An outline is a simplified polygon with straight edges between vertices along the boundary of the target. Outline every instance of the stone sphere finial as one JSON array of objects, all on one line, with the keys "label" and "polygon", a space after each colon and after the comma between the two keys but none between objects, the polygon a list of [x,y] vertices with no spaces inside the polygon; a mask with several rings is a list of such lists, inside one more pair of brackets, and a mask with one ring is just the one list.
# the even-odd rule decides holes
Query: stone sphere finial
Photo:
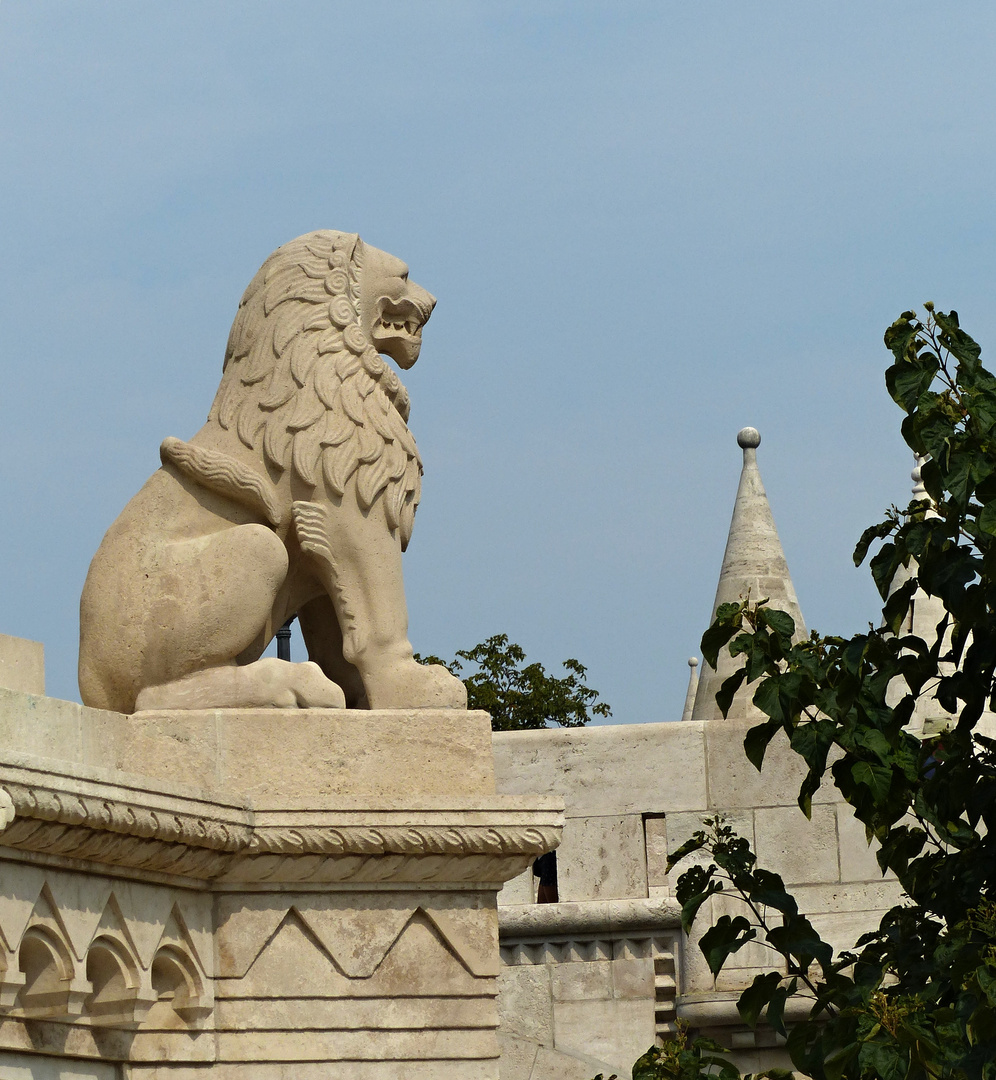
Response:
[{"label": "stone sphere finial", "polygon": [[751,427],[745,427],[738,432],[737,439],[738,444],[742,449],[755,448],[759,446],[761,439],[758,429]]},{"label": "stone sphere finial", "polygon": [[692,657],[688,659],[688,663],[689,667],[693,669],[698,666],[699,661],[697,657]]}]

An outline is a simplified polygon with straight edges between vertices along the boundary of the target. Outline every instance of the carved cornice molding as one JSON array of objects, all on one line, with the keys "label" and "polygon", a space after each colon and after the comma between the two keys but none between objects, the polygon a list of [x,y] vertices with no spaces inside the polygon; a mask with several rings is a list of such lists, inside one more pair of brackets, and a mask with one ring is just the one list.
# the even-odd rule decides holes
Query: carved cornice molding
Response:
[{"label": "carved cornice molding", "polygon": [[199,878],[213,877],[227,865],[230,854],[247,847],[251,836],[251,814],[244,809],[131,789],[98,781],[81,780],[35,770],[5,766],[0,769],[0,800],[5,793],[13,808],[12,819],[0,834],[0,846],[104,864]]},{"label": "carved cornice molding", "polygon": [[499,907],[499,928],[502,944],[575,938],[579,936],[602,936],[612,938],[640,938],[680,928],[680,905],[671,897],[655,897],[588,901],[566,901],[553,904],[512,905]]},{"label": "carved cornice molding", "polygon": [[438,880],[461,881],[506,881],[522,872],[538,854],[553,849],[559,843],[562,826],[559,816],[548,811],[494,811],[495,821],[489,825],[461,822],[459,810],[448,813],[435,810],[425,812],[425,821],[392,824],[389,813],[375,811],[364,816],[389,819],[383,823],[342,823],[318,825],[260,827],[255,831],[248,846],[225,875],[225,880],[288,881],[370,881],[393,880],[409,882]]},{"label": "carved cornice molding", "polygon": [[505,881],[523,871],[534,857],[558,845],[563,817],[551,800],[533,800],[497,799],[455,806],[400,809],[351,805],[340,809],[260,811],[162,793],[142,791],[98,780],[82,780],[32,768],[0,765],[0,846],[105,865],[232,883]]},{"label": "carved cornice molding", "polygon": [[[63,790],[26,781],[9,780],[5,778],[2,786],[13,804],[15,822],[25,819],[71,827],[80,826],[94,831],[189,845],[219,851],[237,851],[247,846],[251,838],[251,816],[246,812],[235,811],[222,817],[218,812],[227,809],[214,804],[199,804],[188,810],[178,808],[178,799],[158,800],[152,795],[139,799],[124,789],[111,792],[95,790]],[[8,826],[5,843],[12,826]]]},{"label": "carved cornice molding", "polygon": [[362,826],[354,825],[256,830],[252,835],[247,850],[247,854],[333,854],[337,855],[368,854],[441,855],[465,854],[486,855],[528,855],[552,849],[559,838],[559,828],[517,823],[493,827],[474,825],[464,826],[454,823],[438,824],[399,826]]}]

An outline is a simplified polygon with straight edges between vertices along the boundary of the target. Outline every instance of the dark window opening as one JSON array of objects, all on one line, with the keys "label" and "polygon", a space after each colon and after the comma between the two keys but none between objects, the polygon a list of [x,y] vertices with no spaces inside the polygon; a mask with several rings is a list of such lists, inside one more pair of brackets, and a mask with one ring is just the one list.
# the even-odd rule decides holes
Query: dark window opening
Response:
[{"label": "dark window opening", "polygon": [[533,864],[533,875],[539,879],[536,903],[557,903],[559,899],[557,873],[556,851],[551,851],[537,858]]}]

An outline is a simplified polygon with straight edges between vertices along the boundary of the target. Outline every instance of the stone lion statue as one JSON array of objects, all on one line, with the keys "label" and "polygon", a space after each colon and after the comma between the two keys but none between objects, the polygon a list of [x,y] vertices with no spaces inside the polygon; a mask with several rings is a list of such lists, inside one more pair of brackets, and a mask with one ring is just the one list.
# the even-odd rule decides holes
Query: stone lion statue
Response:
[{"label": "stone lion statue", "polygon": [[[416,663],[408,638],[401,555],[409,540],[420,493],[422,462],[407,423],[410,399],[382,353],[406,370],[415,364],[435,298],[410,280],[405,263],[347,233],[318,230],[283,245],[266,260],[243,295],[229,338],[220,385],[206,423],[189,442],[167,437],[160,447],[162,466],[129,503],[106,534],[91,564],[82,595],[79,678],[84,704],[117,711],[241,707],[466,707],[465,686],[444,668]],[[311,661],[302,664],[260,657],[277,629],[292,615],[298,616]]]}]

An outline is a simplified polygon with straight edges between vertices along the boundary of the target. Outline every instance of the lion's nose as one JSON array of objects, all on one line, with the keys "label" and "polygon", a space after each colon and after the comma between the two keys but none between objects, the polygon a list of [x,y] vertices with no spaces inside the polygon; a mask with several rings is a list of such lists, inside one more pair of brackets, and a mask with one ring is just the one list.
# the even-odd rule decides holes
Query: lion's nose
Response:
[{"label": "lion's nose", "polygon": [[437,302],[436,298],[426,290],[413,283],[410,283],[413,293],[413,299],[420,309],[424,310],[426,321],[431,314]]}]

